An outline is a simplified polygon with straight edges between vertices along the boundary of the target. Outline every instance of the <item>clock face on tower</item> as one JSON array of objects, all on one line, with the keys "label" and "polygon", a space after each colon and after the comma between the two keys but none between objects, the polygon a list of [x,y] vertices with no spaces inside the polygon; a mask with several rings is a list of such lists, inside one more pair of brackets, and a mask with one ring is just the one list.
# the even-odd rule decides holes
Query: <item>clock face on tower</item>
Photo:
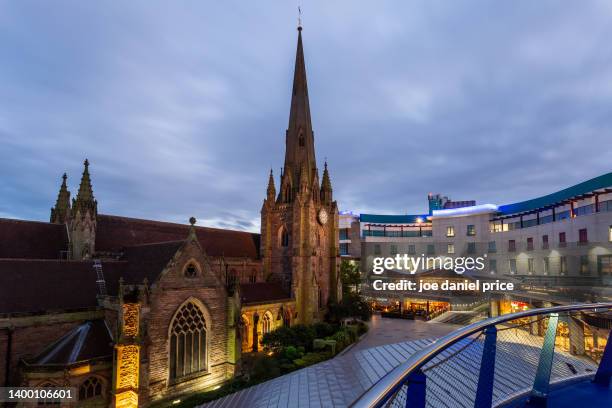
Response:
[{"label": "clock face on tower", "polygon": [[318,213],[318,220],[321,225],[325,225],[328,220],[328,215],[327,211],[323,208],[321,208]]}]

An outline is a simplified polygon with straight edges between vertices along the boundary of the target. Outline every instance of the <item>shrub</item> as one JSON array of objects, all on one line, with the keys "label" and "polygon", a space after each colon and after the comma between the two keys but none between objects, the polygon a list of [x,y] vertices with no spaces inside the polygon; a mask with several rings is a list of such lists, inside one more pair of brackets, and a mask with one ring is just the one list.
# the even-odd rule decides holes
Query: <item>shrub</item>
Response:
[{"label": "shrub", "polygon": [[274,358],[270,358],[267,356],[258,356],[254,362],[251,373],[251,381],[258,382],[262,381],[276,377],[280,375],[280,365],[278,360]]},{"label": "shrub", "polygon": [[264,335],[262,339],[262,343],[266,349],[277,353],[281,352],[284,347],[293,346],[297,348],[301,347],[306,350],[312,350],[312,343],[316,335],[315,329],[311,326],[299,325],[291,327],[286,327],[284,326]]},{"label": "shrub", "polygon": [[314,364],[324,361],[330,357],[330,353],[320,352],[311,352],[306,354],[301,358],[294,361],[295,365],[300,368],[302,368]]},{"label": "shrub", "polygon": [[324,338],[328,336],[332,335],[338,330],[338,326],[325,322],[314,323],[313,327],[316,333],[316,337],[319,338]]}]

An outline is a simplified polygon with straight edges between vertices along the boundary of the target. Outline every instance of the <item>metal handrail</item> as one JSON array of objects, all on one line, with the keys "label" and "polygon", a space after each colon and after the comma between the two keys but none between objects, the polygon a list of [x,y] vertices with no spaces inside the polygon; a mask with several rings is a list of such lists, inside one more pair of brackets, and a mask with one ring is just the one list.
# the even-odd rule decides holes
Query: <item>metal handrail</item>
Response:
[{"label": "metal handrail", "polygon": [[612,303],[607,303],[594,303],[558,306],[545,308],[533,309],[495,317],[474,323],[454,331],[449,334],[438,339],[428,346],[416,352],[405,361],[384,376],[361,395],[351,406],[355,408],[379,408],[405,384],[409,375],[423,366],[441,352],[457,342],[476,333],[481,332],[485,328],[521,318],[545,314],[583,310],[606,309],[612,309]]}]

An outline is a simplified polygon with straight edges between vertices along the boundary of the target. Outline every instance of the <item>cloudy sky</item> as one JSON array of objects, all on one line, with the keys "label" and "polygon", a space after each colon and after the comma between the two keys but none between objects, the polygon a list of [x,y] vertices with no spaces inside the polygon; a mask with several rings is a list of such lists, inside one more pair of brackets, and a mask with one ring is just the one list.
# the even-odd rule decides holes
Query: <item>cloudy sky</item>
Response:
[{"label": "cloudy sky", "polygon": [[[296,40],[297,1],[129,1],[0,1],[0,217],[47,220],[64,170],[68,173],[70,190],[76,194],[84,157],[90,160],[94,190],[102,213],[183,222],[193,215],[203,224],[257,231],[270,166],[277,173],[283,159]],[[359,212],[410,213],[426,211],[426,193],[439,191],[453,198],[502,204],[533,198],[611,171],[612,143],[612,2],[606,1],[336,1],[303,1],[302,5],[306,61],[318,161],[328,158],[335,196],[341,208]]]}]

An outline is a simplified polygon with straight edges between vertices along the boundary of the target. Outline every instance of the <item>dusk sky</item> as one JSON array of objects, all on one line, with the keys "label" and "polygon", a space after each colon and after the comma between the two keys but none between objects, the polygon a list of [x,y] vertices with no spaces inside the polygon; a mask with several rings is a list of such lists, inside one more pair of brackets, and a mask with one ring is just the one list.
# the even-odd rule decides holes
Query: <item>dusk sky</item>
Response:
[{"label": "dusk sky", "polygon": [[[185,223],[193,215],[199,224],[257,231],[270,167],[277,177],[282,166],[297,36],[297,1],[176,1],[12,1],[0,1],[0,217],[48,221],[50,208],[55,202],[63,171],[68,173],[69,190],[76,194],[84,160],[87,156],[100,213]],[[398,214],[426,212],[428,192],[439,192],[458,200],[475,199],[479,203],[505,204],[547,194],[612,170],[612,2],[608,1],[302,1],[305,53],[317,158],[321,169],[326,156],[339,209],[361,212]]]}]

